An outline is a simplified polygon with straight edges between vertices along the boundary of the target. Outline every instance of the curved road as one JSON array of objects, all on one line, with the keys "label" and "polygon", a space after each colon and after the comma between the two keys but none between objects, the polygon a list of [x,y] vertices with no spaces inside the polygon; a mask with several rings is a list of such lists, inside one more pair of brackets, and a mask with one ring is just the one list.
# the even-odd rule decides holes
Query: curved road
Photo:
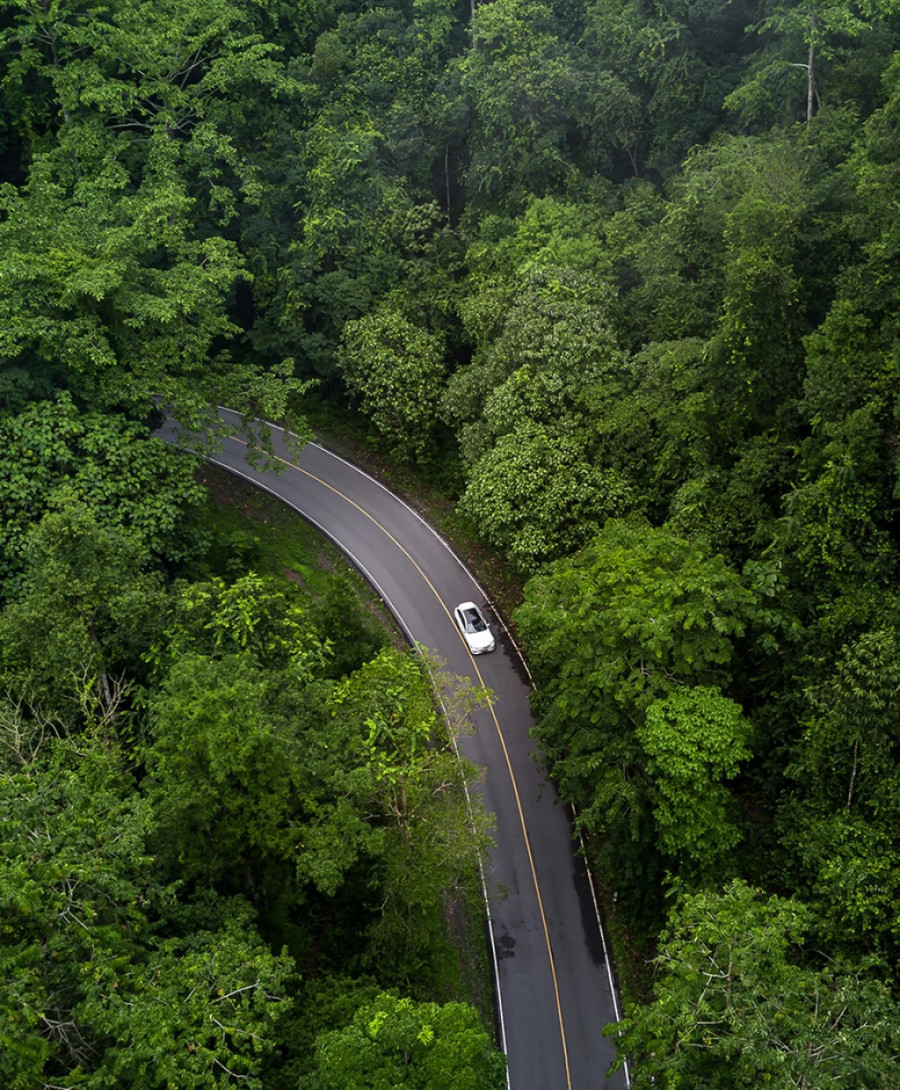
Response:
[{"label": "curved road", "polygon": [[274,449],[284,468],[281,474],[256,470],[245,461],[246,446],[237,439],[226,440],[226,450],[209,459],[274,494],[327,534],[365,575],[395,615],[409,639],[437,650],[453,673],[468,676],[494,691],[493,702],[475,715],[475,732],[460,741],[464,754],[486,769],[482,790],[486,810],[495,815],[495,847],[485,865],[487,887],[506,891],[490,901],[490,929],[494,952],[501,1042],[508,1056],[510,1090],[586,1090],[627,1087],[625,1072],[606,1080],[605,1073],[615,1054],[611,1041],[602,1036],[602,1027],[619,1017],[613,977],[585,865],[574,857],[569,818],[544,770],[531,757],[529,686],[520,658],[508,636],[496,622],[497,651],[473,659],[452,619],[453,606],[463,600],[485,601],[484,592],[438,534],[397,497],[364,472],[313,443],[305,447],[295,461],[273,427]]}]

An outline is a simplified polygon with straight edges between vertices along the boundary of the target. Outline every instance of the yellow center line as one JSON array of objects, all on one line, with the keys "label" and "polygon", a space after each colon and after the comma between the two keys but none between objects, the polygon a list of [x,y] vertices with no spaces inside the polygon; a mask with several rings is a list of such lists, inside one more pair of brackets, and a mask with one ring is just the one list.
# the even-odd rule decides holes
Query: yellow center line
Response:
[{"label": "yellow center line", "polygon": [[[506,742],[492,702],[488,696],[487,703],[501,746],[513,790],[537,900],[550,966],[565,1068],[567,1090],[571,1090],[571,1079],[566,1038],[555,964],[544,907],[519,792]],[[267,452],[268,456],[313,480],[349,504],[378,527],[405,557],[410,561],[434,595],[447,617],[469,656],[474,671],[481,686],[487,688],[477,663],[453,618],[450,610],[429,578],[415,559],[387,528],[365,509],[341,491],[312,473],[277,455]],[[244,446],[250,445],[243,440],[231,435],[232,440]]]}]

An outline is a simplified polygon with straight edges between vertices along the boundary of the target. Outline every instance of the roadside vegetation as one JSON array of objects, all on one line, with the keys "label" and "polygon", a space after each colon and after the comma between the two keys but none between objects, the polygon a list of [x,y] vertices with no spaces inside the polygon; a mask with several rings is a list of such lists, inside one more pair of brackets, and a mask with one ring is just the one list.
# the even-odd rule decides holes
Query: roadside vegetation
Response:
[{"label": "roadside vegetation", "polygon": [[[365,1086],[376,1055],[385,1072],[432,1086],[435,1069],[473,1089],[504,1084],[504,1060],[494,1049],[477,854],[485,844],[486,822],[470,820],[464,787],[477,773],[456,755],[422,660],[397,640],[389,619],[331,546],[279,503],[218,471],[203,469],[206,489],[193,481],[194,461],[104,417],[101,425],[120,437],[65,466],[42,461],[45,511],[30,509],[0,622],[0,894],[4,923],[0,951],[7,986],[0,1007],[0,1067],[4,1085],[162,1086]],[[157,461],[142,483],[141,514],[153,529],[146,534],[118,500],[123,477],[138,473],[149,450]],[[436,669],[459,726],[478,694]],[[92,425],[69,409],[73,432],[83,438]],[[92,480],[92,491],[75,484],[65,469]]]},{"label": "roadside vegetation", "polygon": [[[622,942],[648,970],[617,1039],[640,1087],[887,1086],[899,1085],[900,711],[898,397],[900,6],[896,0],[263,0],[62,1],[0,0],[0,679],[4,748],[4,999],[0,1081],[122,1085],[124,1039],[149,1088],[202,1068],[209,1086],[248,1075],[269,1085],[354,1086],[352,1052],[375,1023],[415,1036],[434,1012],[407,1004],[458,999],[430,953],[438,922],[410,905],[408,934],[380,907],[410,891],[402,844],[418,835],[390,794],[399,737],[415,741],[417,758],[403,772],[424,790],[445,752],[419,668],[288,549],[264,571],[252,533],[209,525],[194,476],[146,432],[158,398],[197,425],[217,401],[292,422],[305,437],[310,419],[353,428],[375,455],[424,479],[454,507],[447,521],[500,555],[524,594],[514,617],[538,683],[536,736],[565,798],[574,803]],[[423,1058],[398,1075],[386,1059],[386,1082],[442,1088]],[[490,1087],[496,1064],[485,1040],[464,1066]],[[347,1029],[317,1046],[314,1006]],[[439,1024],[466,1041],[468,1013],[452,1010]],[[435,857],[421,879],[451,889]],[[334,937],[353,931],[362,938],[352,955]],[[354,759],[334,764],[331,733]],[[195,1038],[196,1020],[229,1029]],[[351,638],[333,618],[356,617]]]}]

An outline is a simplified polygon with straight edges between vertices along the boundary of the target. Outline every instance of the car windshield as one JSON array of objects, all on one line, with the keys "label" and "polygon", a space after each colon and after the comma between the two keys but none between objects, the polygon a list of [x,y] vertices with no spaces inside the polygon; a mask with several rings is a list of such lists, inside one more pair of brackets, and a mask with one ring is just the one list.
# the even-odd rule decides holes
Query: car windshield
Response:
[{"label": "car windshield", "polygon": [[464,616],[465,628],[468,633],[475,633],[485,631],[487,627],[486,623],[478,613],[473,610],[465,610],[463,616]]}]

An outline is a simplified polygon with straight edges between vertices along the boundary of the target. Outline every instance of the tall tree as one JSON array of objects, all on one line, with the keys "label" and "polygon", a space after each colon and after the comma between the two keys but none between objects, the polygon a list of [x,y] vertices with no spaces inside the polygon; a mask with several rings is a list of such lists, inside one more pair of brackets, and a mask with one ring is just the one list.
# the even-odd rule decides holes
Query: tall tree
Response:
[{"label": "tall tree", "polygon": [[657,958],[658,977],[652,1001],[614,1028],[623,1034],[615,1038],[620,1055],[632,1057],[636,1088],[698,1086],[713,1088],[752,1088],[764,1084],[784,1090],[808,1090],[833,1082],[859,1086],[889,1086],[899,1077],[895,1043],[900,1025],[888,990],[872,966],[859,970],[838,965],[811,967],[802,964],[802,945],[810,914],[801,903],[775,896],[764,898],[744,883],[734,882],[720,894],[708,891],[682,898],[673,910]]},{"label": "tall tree", "polygon": [[779,78],[797,71],[803,75],[802,116],[810,123],[821,100],[819,74],[822,63],[836,59],[845,51],[845,42],[861,40],[871,34],[878,19],[897,12],[896,0],[856,0],[850,4],[842,0],[801,0],[793,2],[777,2],[764,4],[764,17],[750,29],[773,36],[769,48],[763,51],[752,79],[729,95],[728,104],[739,111],[745,119],[756,120],[772,100],[773,86]]},{"label": "tall tree", "polygon": [[[691,686],[725,687],[731,675],[735,640],[743,633],[753,599],[720,556],[710,555],[703,543],[683,540],[667,529],[655,529],[643,522],[610,519],[591,543],[571,557],[557,561],[526,583],[525,600],[515,615],[537,679],[537,734],[564,792],[580,809],[580,820],[588,830],[601,832],[605,864],[615,871],[617,885],[637,905],[654,901],[647,874],[659,865],[662,850],[690,857],[690,833],[679,839],[669,825],[664,792],[680,790],[674,768],[667,774],[658,758],[662,749],[683,747],[677,762],[698,772],[712,757],[704,731],[684,726],[676,740],[664,741],[662,723],[675,708],[703,705],[702,695],[691,698]],[[736,743],[745,731],[732,705],[709,692],[711,710],[723,711]],[[654,824],[650,768],[658,778],[660,829]],[[650,746],[649,757],[640,742],[644,733]],[[717,822],[720,815],[714,810],[706,816]],[[727,760],[713,776],[726,772]]]},{"label": "tall tree", "polygon": [[351,391],[358,399],[393,453],[403,460],[422,461],[426,457],[438,418],[438,405],[445,368],[440,338],[412,322],[393,306],[384,305],[365,317],[344,326],[338,358],[338,365]]},{"label": "tall tree", "polygon": [[116,726],[125,695],[140,667],[140,654],[155,631],[163,598],[159,578],[142,571],[145,555],[138,540],[124,530],[103,524],[71,494],[58,511],[47,514],[30,535],[25,553],[26,571],[21,594],[0,613],[0,676],[5,687],[19,698],[36,704],[45,716],[59,715],[72,724],[101,726],[110,731]]},{"label": "tall tree", "polygon": [[80,742],[77,753],[68,744],[57,745],[49,764],[0,778],[0,828],[4,849],[0,872],[0,899],[4,922],[0,940],[0,958],[6,983],[0,1005],[0,1075],[9,1087],[75,1083],[96,1089],[128,1085],[148,1089],[167,1083],[211,1088],[229,1085],[237,1077],[245,1085],[259,1087],[262,1060],[274,1047],[274,1024],[286,1005],[283,987],[293,967],[289,959],[264,949],[244,903],[236,899],[207,914],[206,923],[187,936],[176,932],[173,890],[156,881],[146,845],[153,817],[124,768],[123,753],[107,741]]},{"label": "tall tree", "polygon": [[107,530],[117,527],[128,532],[155,561],[173,565],[185,560],[198,544],[197,516],[203,492],[193,477],[193,461],[150,435],[147,427],[119,415],[80,411],[64,391],[51,401],[36,401],[17,414],[0,419],[0,501],[5,515],[0,533],[0,595],[7,597],[14,593],[20,581],[28,534],[46,513],[75,498]]},{"label": "tall tree", "polygon": [[646,770],[653,783],[655,796],[653,809],[661,850],[679,861],[681,873],[696,879],[710,873],[717,877],[727,870],[728,858],[743,838],[734,800],[725,783],[737,774],[740,762],[751,756],[747,743],[752,729],[738,705],[710,686],[678,688],[648,707],[645,721],[635,732],[647,756]]}]

